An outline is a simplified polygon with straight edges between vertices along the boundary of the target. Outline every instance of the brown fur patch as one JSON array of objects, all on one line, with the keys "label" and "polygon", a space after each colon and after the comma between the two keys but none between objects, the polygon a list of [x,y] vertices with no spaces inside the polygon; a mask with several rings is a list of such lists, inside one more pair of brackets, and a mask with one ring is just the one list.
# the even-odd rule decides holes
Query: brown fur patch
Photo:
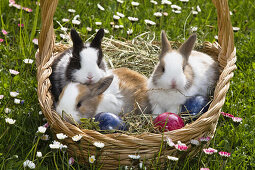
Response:
[{"label": "brown fur patch", "polygon": [[157,84],[157,79],[158,79],[163,75],[165,68],[165,63],[163,59],[162,58],[156,67],[153,74],[152,81],[156,86]]},{"label": "brown fur patch", "polygon": [[184,65],[184,73],[187,79],[187,82],[185,86],[186,89],[189,89],[192,85],[194,78],[194,73],[192,67],[188,64],[187,63],[185,67]]},{"label": "brown fur patch", "polygon": [[119,79],[119,85],[121,93],[124,97],[125,102],[124,100],[125,105],[123,109],[124,109],[124,112],[128,112],[134,110],[135,108],[136,113],[139,113],[138,104],[141,109],[146,111],[143,113],[149,113],[150,109],[150,107],[147,92],[148,91],[147,86],[147,78],[144,76],[138,73],[127,68],[118,68],[113,71],[113,73],[117,75]]}]

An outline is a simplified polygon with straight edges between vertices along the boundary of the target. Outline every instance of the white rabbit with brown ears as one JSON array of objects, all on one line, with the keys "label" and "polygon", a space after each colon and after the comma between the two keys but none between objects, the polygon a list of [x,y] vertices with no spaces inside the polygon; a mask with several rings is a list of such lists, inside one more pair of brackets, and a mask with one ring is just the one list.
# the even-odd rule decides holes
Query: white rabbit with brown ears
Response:
[{"label": "white rabbit with brown ears", "polygon": [[[72,82],[67,84],[60,95],[59,100],[56,107],[56,111],[62,116],[63,115],[64,119],[72,123],[72,119],[79,123],[81,118],[90,118],[94,117],[97,113],[104,112],[108,112],[113,113],[117,115],[122,112],[125,113],[134,112],[135,114],[144,113],[150,113],[150,106],[147,94],[147,83],[148,79],[144,76],[138,73],[127,68],[120,68],[116,69],[107,71],[113,75],[104,77],[101,80],[94,84],[86,85],[87,84],[74,83]],[[63,114],[62,115],[63,111],[68,115]],[[73,117],[70,121],[69,117]]]},{"label": "white rabbit with brown ears", "polygon": [[55,60],[52,66],[52,73],[50,79],[52,86],[51,91],[53,95],[55,102],[56,103],[61,92],[65,85],[70,82],[77,82],[85,84],[93,84],[97,82],[106,75],[107,67],[106,63],[103,58],[102,47],[101,49],[101,44],[104,34],[104,29],[100,29],[96,34],[94,38],[91,43],[84,44],[81,38],[75,29],[71,29],[71,38],[74,46],[70,48],[61,53],[59,57]]},{"label": "white rabbit with brown ears", "polygon": [[214,88],[219,76],[218,63],[214,61],[211,57],[206,54],[196,51],[192,50],[194,46],[196,39],[196,35],[194,34],[192,35],[177,50],[173,50],[168,40],[164,31],[161,31],[161,44],[162,48],[159,57],[159,63],[155,67],[154,71],[150,77],[148,81],[148,94],[150,102],[152,109],[152,113],[156,115],[166,112],[179,113],[180,105],[185,103],[188,98],[195,95],[199,95],[208,96],[209,94]]}]

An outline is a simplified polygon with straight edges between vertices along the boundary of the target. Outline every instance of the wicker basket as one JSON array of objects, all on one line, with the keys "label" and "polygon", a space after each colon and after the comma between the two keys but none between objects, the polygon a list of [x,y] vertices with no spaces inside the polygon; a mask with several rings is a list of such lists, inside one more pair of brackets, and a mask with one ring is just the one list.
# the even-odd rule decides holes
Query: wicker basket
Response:
[{"label": "wicker basket", "polygon": [[[190,143],[190,139],[197,139],[201,137],[208,136],[213,137],[220,114],[221,109],[225,101],[225,97],[230,85],[230,80],[234,74],[233,72],[236,68],[236,52],[234,46],[233,33],[229,13],[228,0],[212,0],[212,1],[217,9],[218,21],[218,34],[219,44],[213,44],[206,42],[203,50],[211,54],[216,56],[221,68],[221,74],[215,89],[213,101],[210,105],[209,110],[194,122],[180,129],[164,133],[164,135],[160,134],[144,133],[137,135],[128,135],[119,133],[109,134],[102,134],[96,131],[84,129],[81,129],[67,122],[62,120],[55,110],[52,109],[52,96],[49,90],[51,84],[49,78],[52,71],[51,66],[54,56],[53,50],[62,51],[65,49],[60,45],[54,46],[55,41],[53,25],[53,17],[57,6],[58,0],[41,0],[41,8],[42,26],[39,41],[39,51],[36,55],[38,90],[38,99],[42,110],[50,125],[51,129],[54,133],[64,133],[70,137],[61,142],[68,146],[68,152],[73,155],[74,155],[82,162],[88,162],[88,154],[95,154],[96,148],[92,143],[96,141],[104,142],[105,146],[102,151],[100,162],[104,167],[104,169],[110,169],[118,167],[120,165],[129,165],[132,163],[128,155],[140,154],[142,160],[152,160],[159,152],[161,144],[162,138],[170,137],[175,142],[179,140],[186,144],[189,148],[187,154],[192,155],[198,151],[197,147],[192,147]],[[172,148],[168,148],[162,150],[162,151],[159,161],[166,161],[166,155],[175,155],[176,149]],[[80,133],[83,137],[79,145],[72,141],[71,137]]]}]

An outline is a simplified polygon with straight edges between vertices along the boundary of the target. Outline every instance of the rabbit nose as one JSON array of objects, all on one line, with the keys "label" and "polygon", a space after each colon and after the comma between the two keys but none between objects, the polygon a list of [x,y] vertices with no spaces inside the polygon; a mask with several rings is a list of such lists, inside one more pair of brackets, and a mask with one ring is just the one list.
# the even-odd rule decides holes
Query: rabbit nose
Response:
[{"label": "rabbit nose", "polygon": [[88,73],[87,77],[90,81],[93,77],[92,73]]},{"label": "rabbit nose", "polygon": [[172,89],[176,88],[176,82],[177,81],[173,80],[171,82],[171,88],[174,88]]}]

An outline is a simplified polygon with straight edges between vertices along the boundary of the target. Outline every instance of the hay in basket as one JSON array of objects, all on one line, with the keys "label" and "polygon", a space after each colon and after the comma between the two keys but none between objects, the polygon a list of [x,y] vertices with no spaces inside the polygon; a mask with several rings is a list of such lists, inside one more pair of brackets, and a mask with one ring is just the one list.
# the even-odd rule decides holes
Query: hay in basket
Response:
[{"label": "hay in basket", "polygon": [[[120,133],[106,134],[102,134],[96,131],[85,129],[81,129],[61,119],[52,106],[53,103],[50,88],[51,84],[49,78],[52,71],[51,66],[56,53],[64,50],[67,47],[61,44],[55,45],[55,39],[53,25],[53,17],[57,6],[58,0],[41,0],[41,9],[42,25],[39,40],[39,51],[36,55],[38,90],[38,98],[42,111],[48,122],[53,133],[64,133],[69,137],[61,141],[68,146],[68,152],[78,158],[81,163],[88,163],[88,154],[95,155],[96,147],[92,144],[95,142],[103,142],[105,145],[101,153],[100,162],[105,169],[114,169],[121,165],[130,165],[132,162],[128,155],[135,155],[139,154],[141,160],[148,160],[148,162],[155,159],[155,155],[158,155],[162,142],[168,137],[172,139],[174,143],[180,141],[188,146],[187,154],[192,155],[198,151],[198,147],[192,147],[190,143],[190,139],[197,139],[201,137],[213,137],[215,131],[222,107],[225,101],[225,97],[230,85],[230,80],[234,74],[233,72],[236,68],[236,52],[234,46],[233,33],[229,13],[228,0],[211,0],[217,9],[218,21],[218,34],[219,44],[206,42],[205,41],[203,51],[213,56],[217,59],[220,65],[221,73],[215,89],[213,99],[207,112],[205,113],[194,122],[180,129],[164,133],[164,134],[145,133],[129,135]],[[162,150],[158,161],[164,162],[167,158],[166,155],[170,155],[174,156],[178,151],[174,148],[167,147]],[[110,43],[114,46],[122,46],[126,44],[119,41],[111,42],[111,39],[105,39],[104,43]],[[70,138],[79,134],[83,136],[79,144],[76,143]]]}]

